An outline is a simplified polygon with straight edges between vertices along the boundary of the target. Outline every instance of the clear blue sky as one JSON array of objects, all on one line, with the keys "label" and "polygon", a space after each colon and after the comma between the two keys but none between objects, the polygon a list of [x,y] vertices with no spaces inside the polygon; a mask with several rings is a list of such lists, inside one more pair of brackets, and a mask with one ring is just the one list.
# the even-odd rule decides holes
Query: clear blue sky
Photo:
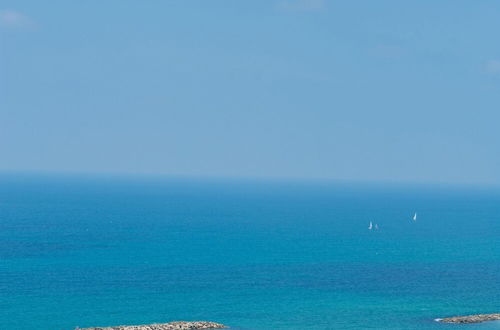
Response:
[{"label": "clear blue sky", "polygon": [[102,172],[210,176],[319,178],[350,180],[403,181],[500,184],[500,1],[423,0],[407,1],[305,0],[225,1],[53,0],[0,0],[0,171]]}]

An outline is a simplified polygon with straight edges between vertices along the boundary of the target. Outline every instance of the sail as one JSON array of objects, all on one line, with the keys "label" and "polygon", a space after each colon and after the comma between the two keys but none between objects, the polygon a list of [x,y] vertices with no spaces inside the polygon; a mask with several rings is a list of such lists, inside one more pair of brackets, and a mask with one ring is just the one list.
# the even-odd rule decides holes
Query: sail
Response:
[{"label": "sail", "polygon": [[373,226],[371,221],[370,221],[368,229],[371,230],[372,230],[372,228]]},{"label": "sail", "polygon": [[413,217],[413,221],[416,221],[417,219],[417,213],[415,213]]}]

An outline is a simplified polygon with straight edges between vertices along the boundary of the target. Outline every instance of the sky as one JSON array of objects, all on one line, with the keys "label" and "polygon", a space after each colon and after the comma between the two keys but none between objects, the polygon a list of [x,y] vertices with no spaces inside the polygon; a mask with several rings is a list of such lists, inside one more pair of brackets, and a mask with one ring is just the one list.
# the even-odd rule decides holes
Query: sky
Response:
[{"label": "sky", "polygon": [[188,0],[104,0],[0,0],[0,171],[23,171],[177,175],[188,176],[245,177],[474,184],[500,184],[500,1],[414,0],[254,0],[250,1]]}]

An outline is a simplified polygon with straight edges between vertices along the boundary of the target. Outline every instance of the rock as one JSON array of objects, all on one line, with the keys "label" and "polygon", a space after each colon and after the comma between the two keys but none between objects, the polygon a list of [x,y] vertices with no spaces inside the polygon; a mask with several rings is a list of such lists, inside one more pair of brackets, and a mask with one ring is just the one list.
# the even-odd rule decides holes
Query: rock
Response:
[{"label": "rock", "polygon": [[228,328],[221,324],[213,322],[201,321],[185,322],[187,321],[177,321],[174,322],[159,324],[142,325],[128,326],[99,327],[80,329],[78,330],[182,330],[205,329],[215,329]]},{"label": "rock", "polygon": [[464,316],[458,316],[440,319],[436,319],[440,322],[453,323],[478,323],[488,321],[500,320],[500,313],[496,313],[494,314],[480,314]]}]

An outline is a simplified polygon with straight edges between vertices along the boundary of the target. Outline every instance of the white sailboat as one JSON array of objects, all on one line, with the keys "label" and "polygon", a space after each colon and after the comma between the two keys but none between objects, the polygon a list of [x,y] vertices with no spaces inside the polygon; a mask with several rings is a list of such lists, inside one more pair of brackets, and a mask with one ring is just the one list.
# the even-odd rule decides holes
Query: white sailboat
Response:
[{"label": "white sailboat", "polygon": [[414,220],[412,221],[416,221],[417,219],[417,213],[415,213],[412,219]]},{"label": "white sailboat", "polygon": [[370,221],[368,229],[371,230],[372,230],[373,226],[372,222]]}]

